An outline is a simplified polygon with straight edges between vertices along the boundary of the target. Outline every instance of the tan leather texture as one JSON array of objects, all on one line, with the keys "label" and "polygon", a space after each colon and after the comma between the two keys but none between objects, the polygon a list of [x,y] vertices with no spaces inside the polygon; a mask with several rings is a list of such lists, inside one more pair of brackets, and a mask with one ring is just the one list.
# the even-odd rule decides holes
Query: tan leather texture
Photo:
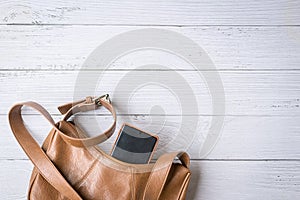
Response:
[{"label": "tan leather texture", "polygon": [[[174,152],[165,154],[159,157],[155,163],[149,164],[131,164],[120,161],[107,154],[96,145],[108,139],[114,132],[116,124],[116,114],[111,103],[102,99],[97,103],[89,98],[85,100],[76,102],[72,104],[66,104],[58,108],[65,116],[62,121],[55,123],[48,112],[44,108],[38,104],[33,102],[27,102],[14,105],[9,114],[9,119],[12,131],[23,149],[33,163],[34,167],[29,186],[28,199],[33,200],[63,200],[67,199],[74,200],[162,200],[181,200],[185,199],[186,194],[191,174],[189,167],[189,156],[183,152]],[[67,120],[73,114],[95,109],[99,107],[100,104],[110,111],[114,117],[114,121],[111,127],[103,133],[96,137],[88,138],[82,130],[75,126],[73,122]],[[41,148],[28,131],[25,126],[22,118],[21,111],[22,106],[29,106],[37,110],[51,123],[53,127],[44,142]],[[180,162],[172,162],[177,156]]]}]

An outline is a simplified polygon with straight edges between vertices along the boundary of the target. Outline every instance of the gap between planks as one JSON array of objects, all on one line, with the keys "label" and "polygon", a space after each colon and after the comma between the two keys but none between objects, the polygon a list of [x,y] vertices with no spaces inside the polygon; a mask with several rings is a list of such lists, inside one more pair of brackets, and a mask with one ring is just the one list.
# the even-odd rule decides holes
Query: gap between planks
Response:
[{"label": "gap between planks", "polygon": [[208,25],[202,24],[198,24],[192,25],[194,24],[188,25],[184,25],[168,24],[165,25],[161,24],[106,24],[88,23],[86,24],[78,23],[65,24],[53,23],[8,23],[2,23],[4,24],[0,24],[0,26],[89,26],[110,27],[165,27],[186,28],[209,27],[300,27],[300,23],[299,25],[295,24],[289,24],[283,25],[278,24],[270,25],[264,24],[266,25],[254,24],[249,25],[235,24],[225,24],[227,25],[221,24],[217,24],[213,25],[207,24]]}]

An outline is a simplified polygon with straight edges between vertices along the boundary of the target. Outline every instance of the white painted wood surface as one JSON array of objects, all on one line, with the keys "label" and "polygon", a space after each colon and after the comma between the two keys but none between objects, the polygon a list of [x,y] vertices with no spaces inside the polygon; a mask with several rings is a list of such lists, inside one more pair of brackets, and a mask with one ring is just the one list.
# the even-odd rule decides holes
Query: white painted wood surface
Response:
[{"label": "white painted wood surface", "polygon": [[[226,102],[226,115],[296,115],[300,113],[300,75],[299,71],[289,71],[255,72],[244,71],[240,72],[230,71],[219,71],[224,87]],[[57,106],[73,100],[76,80],[78,72],[68,71],[33,71],[5,71],[1,73],[2,77],[0,83],[6,86],[0,96],[5,99],[16,99],[24,101],[29,99],[43,103],[51,113],[58,114]],[[115,94],[114,90],[118,85],[119,81],[129,72],[119,71],[108,72],[101,75],[101,79],[97,85],[96,92],[101,91],[101,93],[110,93],[112,97],[116,96],[115,101],[120,108],[118,114],[144,114],[149,113],[149,107],[155,103],[163,105],[167,115],[181,115],[181,110],[176,99],[163,88],[150,85],[142,90],[128,103],[123,97],[128,93],[133,91],[124,90],[122,94]],[[177,71],[192,87],[194,93],[197,100],[199,112],[190,111],[188,114],[199,115],[207,115],[212,114],[211,103],[211,98],[204,80],[196,72],[190,71]],[[171,72],[165,71],[138,71],[137,78],[142,79],[148,77],[159,76],[165,79],[169,79]],[[0,114],[6,114],[12,103],[11,101],[5,101],[0,109]],[[96,77],[100,76],[100,72],[94,71],[84,71],[85,77]],[[175,81],[168,86],[171,88],[186,89],[180,83]],[[84,90],[80,90],[80,96],[85,96],[90,95]],[[81,85],[81,88],[88,88],[88,78],[85,85]],[[122,106],[128,108],[125,112]],[[163,99],[168,98],[168,103]],[[30,110],[24,113],[32,113]],[[202,72],[205,73],[216,73],[214,72]]]},{"label": "white painted wood surface", "polygon": [[[167,29],[180,33],[193,40],[205,50],[215,65],[217,71],[212,71],[202,66],[200,73],[219,73],[224,85],[226,110],[224,125],[221,136],[214,149],[204,160],[199,158],[199,149],[205,139],[212,116],[212,102],[205,82],[191,66],[174,55],[153,50],[138,51],[125,56],[114,62],[98,84],[95,93],[111,93],[116,104],[119,117],[118,128],[125,119],[151,132],[158,130],[162,139],[174,139],[174,132],[178,131],[181,123],[182,111],[175,97],[162,88],[151,85],[142,89],[128,102],[119,94],[114,93],[118,81],[130,71],[141,65],[154,63],[167,66],[172,69],[162,71],[152,68],[136,72],[139,78],[159,75],[168,79],[173,70],[185,78],[193,90],[197,100],[199,112],[187,114],[199,117],[196,137],[185,141],[178,139],[177,144],[185,142],[189,143],[187,151],[191,155],[193,176],[187,199],[205,199],[209,200],[226,199],[296,199],[300,197],[300,76],[299,72],[300,68],[300,3],[296,1],[185,1],[125,1],[93,2],[79,1],[75,3],[58,0],[48,2],[36,1],[3,1],[0,5],[0,167],[0,193],[2,199],[26,199],[27,186],[32,165],[13,137],[8,125],[7,116],[8,109],[14,102],[30,100],[38,101],[53,114],[56,121],[60,119],[56,106],[73,100],[76,78],[81,66],[90,53],[100,44],[118,34],[131,30],[150,27]],[[112,119],[106,113],[97,112],[96,117],[98,124],[89,124],[95,115],[91,112],[76,117],[77,121],[92,135],[107,127]],[[25,121],[40,144],[51,127],[32,110],[24,109]],[[158,120],[161,116],[155,111],[149,114],[150,107],[157,104],[165,109],[167,123],[162,130]],[[90,76],[100,74],[99,68],[91,67],[84,73]],[[114,138],[101,146],[108,152]],[[161,143],[160,148],[166,151],[176,148],[176,144],[164,149]],[[169,87],[185,89],[175,82]],[[82,90],[82,96],[91,95]],[[218,117],[222,117],[222,113],[217,113]]]},{"label": "white painted wood surface", "polygon": [[[168,29],[182,34],[190,38],[196,42],[206,51],[213,61],[218,70],[294,70],[300,68],[299,64],[300,60],[298,52],[300,51],[300,27],[296,26],[217,26],[183,27],[180,28],[169,26],[162,27],[158,26],[148,26],[144,27],[136,26],[106,26],[94,25],[60,26],[54,25],[32,26],[0,26],[0,41],[3,45],[0,46],[0,51],[6,54],[1,59],[0,67],[5,69],[14,70],[76,70],[80,69],[83,62],[93,50],[105,41],[119,34],[127,31],[150,27]],[[110,70],[131,69],[156,59],[161,64],[167,63],[172,69],[191,70],[190,66],[179,59],[172,58],[170,54],[154,51],[145,50],[127,55],[125,58],[118,60],[111,66]],[[174,59],[174,63],[167,62],[170,58]],[[206,66],[201,66],[203,70],[207,69]],[[16,60],[22,61],[15,65]],[[89,69],[96,69],[92,65]]]},{"label": "white painted wood surface", "polygon": [[298,2],[293,0],[281,1],[266,0],[263,2],[242,0],[237,2],[233,0],[226,1],[210,0],[200,1],[194,0],[190,1],[180,0],[175,1],[169,0],[161,1],[157,0],[149,1],[140,1],[136,0],[122,1],[113,0],[108,2],[92,1],[87,2],[83,0],[74,2],[70,0],[65,1],[59,0],[55,0],[50,2],[34,0],[30,1],[24,0],[19,2],[11,1],[6,1],[2,2],[0,19],[3,24],[12,23],[41,24],[89,24],[142,25],[176,25],[180,26],[185,25],[247,25],[298,25],[300,19],[299,14],[300,10]]}]

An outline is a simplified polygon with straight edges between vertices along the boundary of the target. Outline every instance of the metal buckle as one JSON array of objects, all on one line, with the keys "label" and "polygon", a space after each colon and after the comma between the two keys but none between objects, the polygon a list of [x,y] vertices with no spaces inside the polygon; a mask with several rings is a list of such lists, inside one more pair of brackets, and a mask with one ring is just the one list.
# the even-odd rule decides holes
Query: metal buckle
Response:
[{"label": "metal buckle", "polygon": [[102,105],[100,100],[103,100],[110,104],[111,104],[111,100],[110,99],[109,94],[104,94],[106,95],[101,95],[101,96],[94,99],[95,104],[99,106],[101,106]]}]

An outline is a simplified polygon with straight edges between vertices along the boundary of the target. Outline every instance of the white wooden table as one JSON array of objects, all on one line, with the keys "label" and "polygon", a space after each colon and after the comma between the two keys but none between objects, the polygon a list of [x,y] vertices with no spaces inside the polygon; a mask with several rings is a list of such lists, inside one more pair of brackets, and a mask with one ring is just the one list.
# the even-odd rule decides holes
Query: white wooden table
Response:
[{"label": "white wooden table", "polygon": [[[0,6],[0,168],[0,189],[1,199],[25,199],[32,165],[13,137],[8,124],[7,115],[9,108],[15,102],[33,100],[42,104],[53,114],[56,120],[60,119],[56,106],[73,100],[76,78],[85,60],[94,49],[115,35],[132,30],[147,28],[159,28],[177,32],[193,40],[206,51],[216,67],[216,72],[202,68],[203,72],[220,74],[224,87],[226,111],[223,130],[215,147],[206,158],[199,157],[199,149],[212,117],[210,100],[202,88],[202,83],[193,70],[179,58],[169,54],[152,50],[138,51],[117,60],[103,76],[104,81],[99,84],[99,94],[106,92],[112,93],[120,78],[138,66],[155,62],[174,69],[161,71],[154,68],[140,71],[139,79],[150,73],[169,78],[168,74],[174,70],[185,78],[193,89],[199,106],[197,131],[200,133],[193,139],[193,144],[187,149],[192,158],[192,169],[193,175],[187,199],[203,199],[207,200],[230,199],[262,199],[279,200],[300,198],[300,33],[300,1],[186,1],[182,0],[170,1],[140,1],[132,0],[124,2],[114,1],[101,2],[69,1],[54,0],[50,3],[34,0],[32,1],[1,1]],[[166,127],[158,133],[172,137],[172,133],[177,130],[182,116],[174,98],[166,105],[164,98],[173,97],[157,86],[144,88],[136,93],[128,105],[128,110],[120,112],[119,128],[125,115],[131,122],[152,132],[162,124],[157,123],[149,127],[149,123],[159,117],[155,111],[150,113],[147,105],[154,103],[162,103],[167,121]],[[42,142],[50,127],[38,114],[29,110],[24,110],[25,119],[38,141]],[[86,124],[90,132],[99,131],[99,125],[88,124],[92,114],[82,114],[79,121]],[[103,129],[110,123],[110,116],[98,113],[97,119]],[[97,73],[98,68],[89,68],[86,73]],[[102,147],[108,150],[114,138]],[[120,101],[120,105],[129,103]],[[171,87],[181,87],[175,84]]]}]

